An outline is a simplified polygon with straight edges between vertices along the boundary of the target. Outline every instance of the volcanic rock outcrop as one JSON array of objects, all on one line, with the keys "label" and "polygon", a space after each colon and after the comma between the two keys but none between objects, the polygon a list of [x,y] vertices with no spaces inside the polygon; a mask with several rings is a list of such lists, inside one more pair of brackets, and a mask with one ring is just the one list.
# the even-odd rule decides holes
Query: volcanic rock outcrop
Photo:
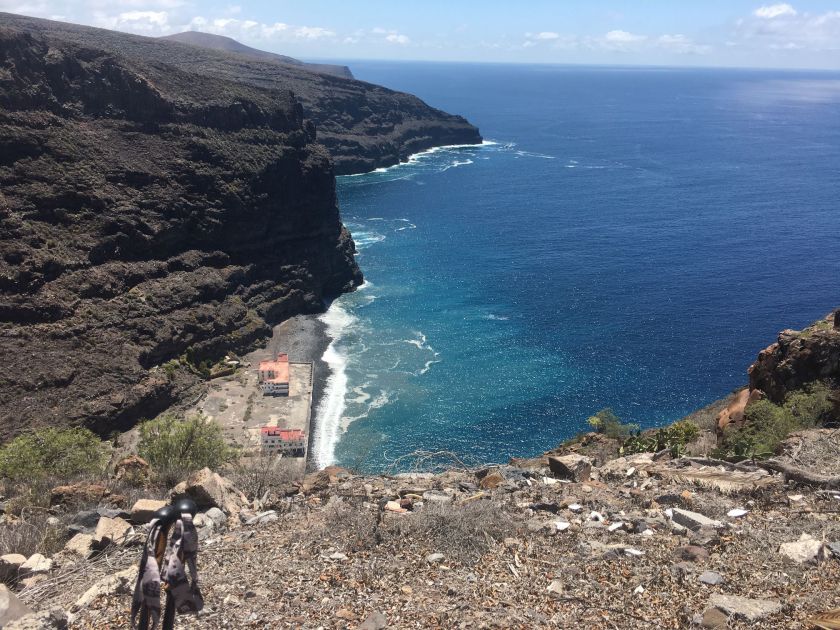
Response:
[{"label": "volcanic rock outcrop", "polygon": [[801,331],[785,330],[779,334],[778,341],[761,352],[756,361],[749,369],[750,389],[763,391],[772,401],[779,403],[783,401],[787,393],[814,381],[827,380],[840,381],[840,329],[836,328],[835,313]]}]

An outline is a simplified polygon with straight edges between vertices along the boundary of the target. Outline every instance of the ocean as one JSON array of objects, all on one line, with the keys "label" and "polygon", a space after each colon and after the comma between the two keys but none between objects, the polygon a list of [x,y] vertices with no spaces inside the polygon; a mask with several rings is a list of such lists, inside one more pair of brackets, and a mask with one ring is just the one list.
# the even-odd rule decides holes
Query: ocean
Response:
[{"label": "ocean", "polygon": [[406,470],[415,451],[451,451],[469,463],[503,462],[513,456],[534,456],[585,429],[588,416],[609,406],[624,420],[649,427],[675,420],[745,385],[749,363],[784,329],[802,327],[840,305],[840,75],[815,72],[353,62],[355,77],[416,94],[432,105],[462,115],[478,126],[487,142],[481,146],[442,148],[414,156],[408,163],[337,181],[341,212],[359,247],[358,260],[368,282],[358,291],[338,298],[322,317],[332,341],[324,357],[332,370],[316,413],[313,453],[317,465],[339,464],[367,471]]}]

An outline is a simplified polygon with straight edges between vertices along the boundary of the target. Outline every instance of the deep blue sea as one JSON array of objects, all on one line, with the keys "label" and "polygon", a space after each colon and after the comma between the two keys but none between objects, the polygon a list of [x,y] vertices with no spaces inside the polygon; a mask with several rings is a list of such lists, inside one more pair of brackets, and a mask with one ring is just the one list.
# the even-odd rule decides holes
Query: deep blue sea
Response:
[{"label": "deep blue sea", "polygon": [[338,178],[341,211],[356,240],[366,286],[337,300],[323,317],[334,340],[325,357],[334,370],[317,413],[314,454],[318,464],[339,463],[368,470],[385,470],[399,457],[416,450],[451,450],[474,461],[493,462],[540,453],[585,428],[588,415],[609,406],[624,420],[650,426],[675,420],[745,384],[750,361],[784,328],[804,326],[840,304],[840,75],[823,73],[400,63],[351,63],[358,78],[416,94],[433,106],[468,117],[489,141],[484,146],[445,148],[412,157],[410,163],[364,175]]}]

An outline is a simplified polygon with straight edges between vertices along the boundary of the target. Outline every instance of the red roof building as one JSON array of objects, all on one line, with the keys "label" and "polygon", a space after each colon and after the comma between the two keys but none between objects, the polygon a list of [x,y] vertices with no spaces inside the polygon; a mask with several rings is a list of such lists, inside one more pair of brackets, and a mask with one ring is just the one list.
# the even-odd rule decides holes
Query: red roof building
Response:
[{"label": "red roof building", "polygon": [[262,449],[270,453],[278,453],[282,455],[296,457],[304,457],[306,449],[306,437],[304,431],[297,429],[284,429],[274,426],[267,426],[261,428],[261,443]]},{"label": "red roof building", "polygon": [[260,386],[264,394],[269,395],[289,395],[289,363],[288,354],[279,354],[275,360],[269,360],[261,361],[259,365],[259,380]]}]

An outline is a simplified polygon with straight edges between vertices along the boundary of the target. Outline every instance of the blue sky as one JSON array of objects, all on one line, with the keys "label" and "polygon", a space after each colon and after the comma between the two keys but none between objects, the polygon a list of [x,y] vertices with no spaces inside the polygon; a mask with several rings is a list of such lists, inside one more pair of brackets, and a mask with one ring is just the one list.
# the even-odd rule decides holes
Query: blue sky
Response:
[{"label": "blue sky", "polygon": [[840,69],[840,0],[815,0],[785,3],[738,0],[703,0],[699,2],[653,0],[633,1],[534,0],[514,2],[495,0],[426,0],[422,2],[371,0],[243,1],[139,0],[0,0],[0,10],[64,20],[153,36],[193,29],[227,35],[256,47],[308,59],[395,59],[460,61],[779,67],[802,67]]}]

